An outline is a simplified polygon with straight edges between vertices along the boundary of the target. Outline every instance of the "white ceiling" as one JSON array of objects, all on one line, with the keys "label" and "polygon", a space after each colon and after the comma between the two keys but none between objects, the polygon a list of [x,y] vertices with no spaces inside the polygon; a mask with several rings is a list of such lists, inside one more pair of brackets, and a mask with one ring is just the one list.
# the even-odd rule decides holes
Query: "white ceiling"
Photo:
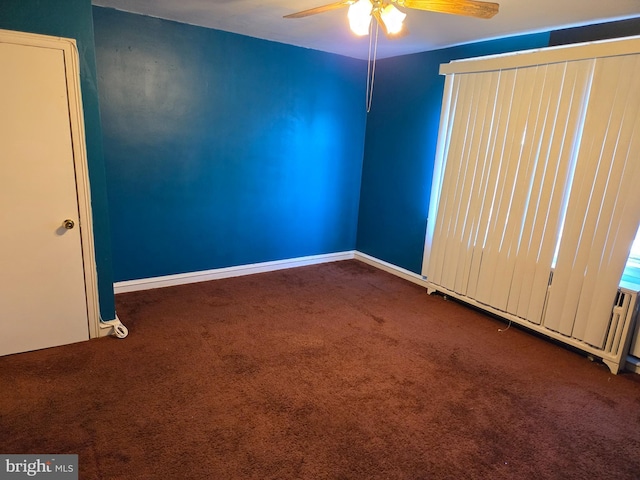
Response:
[{"label": "white ceiling", "polygon": [[[300,19],[282,19],[284,15],[329,3],[333,0],[93,0],[94,5],[114,8],[125,11],[182,22],[313,49],[364,59],[368,57],[368,39],[351,35],[344,8]],[[500,3],[500,11],[496,16],[488,20],[405,9],[409,34],[403,38],[390,40],[381,35],[378,46],[378,58],[382,58],[437,49],[467,43],[524,33],[530,33],[640,16],[640,0],[492,0]]]}]

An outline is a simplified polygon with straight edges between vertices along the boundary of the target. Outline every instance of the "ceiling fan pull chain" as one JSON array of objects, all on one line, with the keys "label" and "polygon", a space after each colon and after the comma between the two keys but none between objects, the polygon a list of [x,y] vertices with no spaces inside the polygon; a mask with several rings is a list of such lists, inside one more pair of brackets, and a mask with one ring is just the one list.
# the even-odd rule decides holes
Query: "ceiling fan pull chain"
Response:
[{"label": "ceiling fan pull chain", "polygon": [[372,57],[372,41],[373,39],[371,30],[373,26],[370,27],[370,34],[368,66],[367,78],[366,99],[366,112],[369,113],[371,108],[372,102],[373,89],[375,73],[377,50],[379,27],[378,21],[376,24],[375,40],[373,43],[373,60]]}]

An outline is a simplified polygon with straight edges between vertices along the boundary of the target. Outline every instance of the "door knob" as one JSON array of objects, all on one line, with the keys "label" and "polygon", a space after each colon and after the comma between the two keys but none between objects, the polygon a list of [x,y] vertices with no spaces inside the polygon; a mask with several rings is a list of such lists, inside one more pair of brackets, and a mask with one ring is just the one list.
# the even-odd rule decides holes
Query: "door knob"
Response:
[{"label": "door knob", "polygon": [[64,228],[69,230],[74,228],[75,224],[75,222],[74,221],[70,219],[66,219],[63,223]]}]

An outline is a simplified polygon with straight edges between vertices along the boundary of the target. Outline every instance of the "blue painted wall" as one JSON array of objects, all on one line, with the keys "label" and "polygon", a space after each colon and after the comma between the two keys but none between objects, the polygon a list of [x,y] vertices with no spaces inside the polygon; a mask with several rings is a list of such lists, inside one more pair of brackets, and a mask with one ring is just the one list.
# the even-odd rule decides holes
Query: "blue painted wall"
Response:
[{"label": "blue painted wall", "polygon": [[111,219],[115,280],[135,279],[355,249],[366,116],[363,105],[366,62],[204,28],[94,7],[94,24]]},{"label": "blue painted wall", "polygon": [[82,98],[84,114],[93,217],[100,309],[101,316],[105,321],[115,318],[113,286],[113,278],[105,174],[96,75],[95,52],[91,0],[69,0],[61,1],[39,0],[1,0],[0,5],[0,28],[41,34],[58,36],[75,39],[79,50]]},{"label": "blue painted wall", "polygon": [[444,77],[439,75],[439,66],[452,60],[548,46],[549,34],[543,33],[478,43],[435,51],[380,60],[377,65],[372,108],[367,121],[364,159],[357,238],[357,250],[416,273],[421,271],[425,232],[444,81]]}]

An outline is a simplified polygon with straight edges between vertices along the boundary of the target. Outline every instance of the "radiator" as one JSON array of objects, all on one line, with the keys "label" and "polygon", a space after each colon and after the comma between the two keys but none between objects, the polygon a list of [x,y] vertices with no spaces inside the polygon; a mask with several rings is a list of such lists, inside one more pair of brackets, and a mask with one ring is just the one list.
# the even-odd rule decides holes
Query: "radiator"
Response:
[{"label": "radiator", "polygon": [[[614,374],[625,368],[625,364],[633,366],[627,356],[635,330],[635,325],[640,304],[638,300],[639,292],[630,288],[620,287],[617,292],[612,308],[605,341],[603,346],[589,344],[577,338],[567,336],[546,327],[544,323],[544,316],[546,312],[546,301],[543,313],[543,320],[539,325],[512,314],[502,311],[473,299],[429,282],[427,282],[427,291],[430,295],[436,291],[456,299],[492,314],[564,343],[580,350],[592,357],[600,359],[610,370]],[[636,371],[640,370],[640,362],[633,362],[638,364]],[[549,279],[550,284],[552,279],[552,274]],[[548,291],[552,288],[549,284]]]}]

